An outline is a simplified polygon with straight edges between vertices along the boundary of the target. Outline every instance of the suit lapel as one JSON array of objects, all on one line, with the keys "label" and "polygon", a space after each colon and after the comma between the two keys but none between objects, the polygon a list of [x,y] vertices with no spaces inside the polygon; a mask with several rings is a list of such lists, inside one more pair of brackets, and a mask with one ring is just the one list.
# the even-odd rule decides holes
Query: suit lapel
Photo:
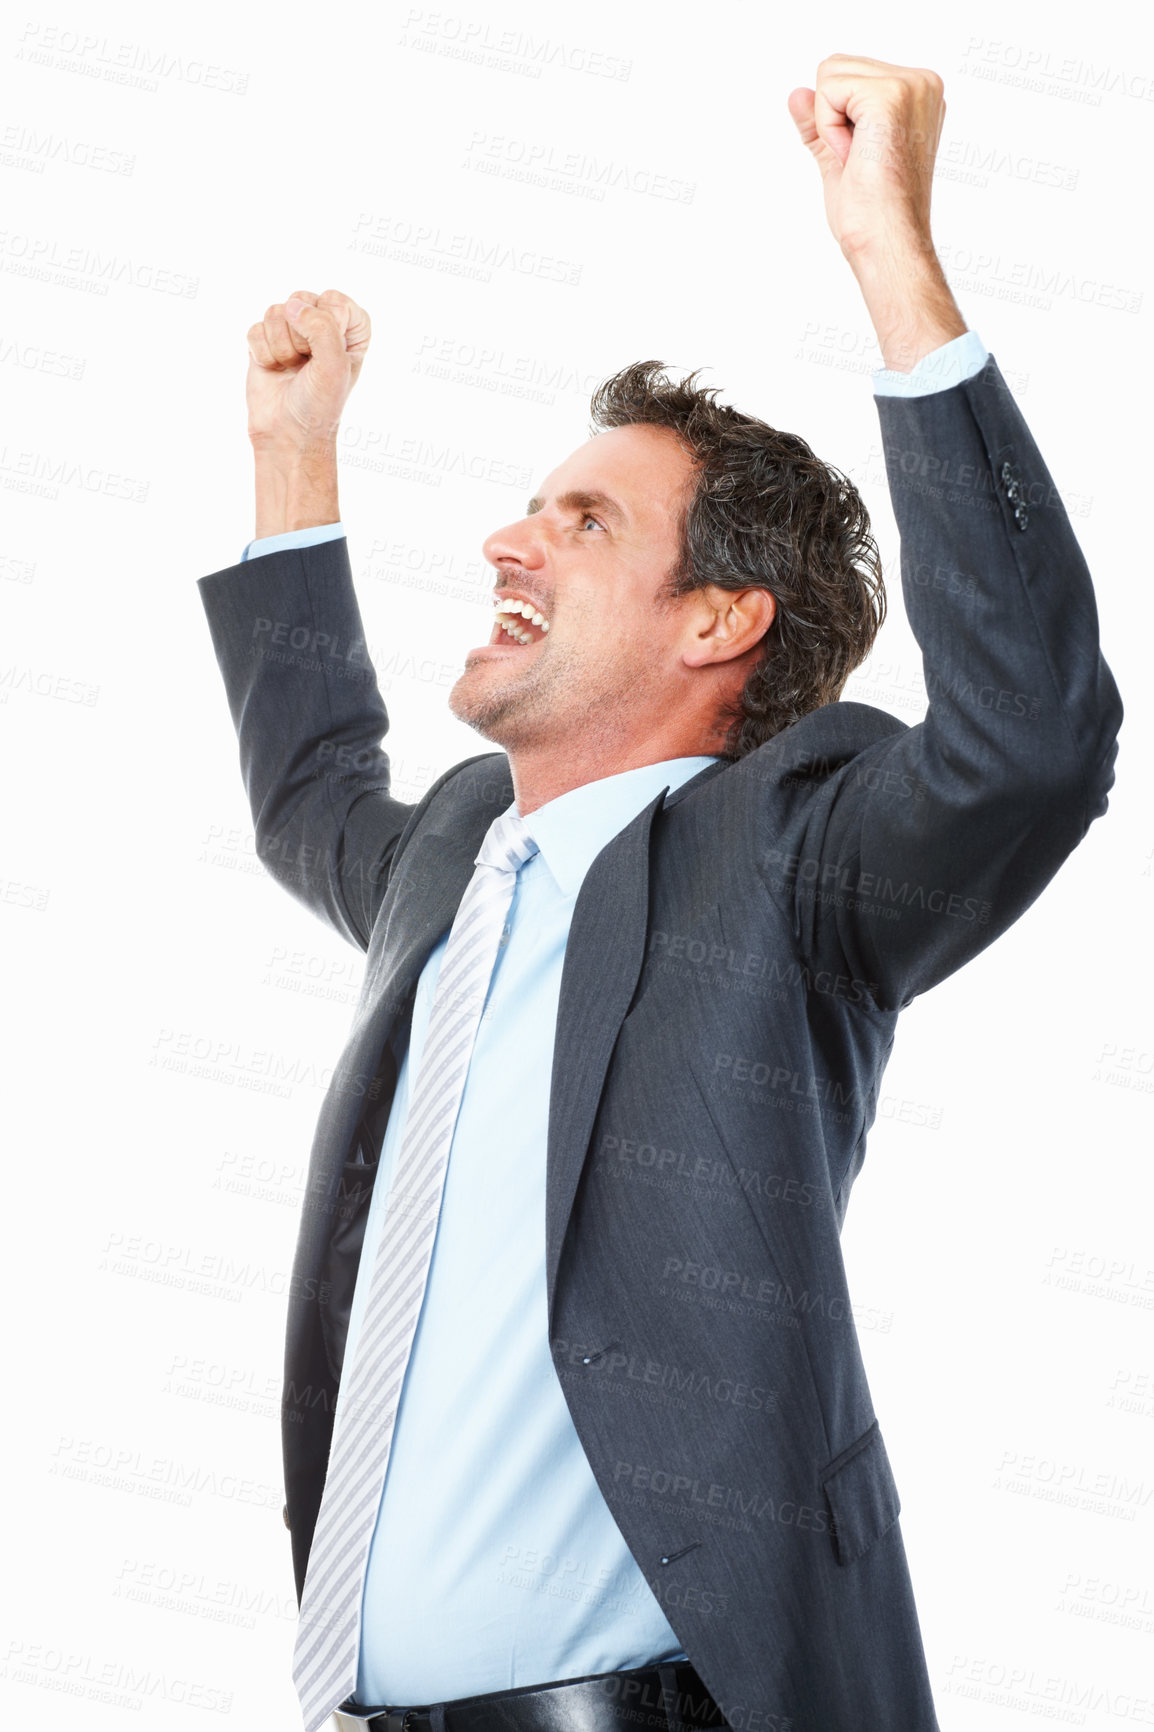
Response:
[{"label": "suit lapel", "polygon": [[383,939],[382,959],[388,970],[387,1002],[391,1011],[401,1004],[412,990],[435,944],[451,925],[474,870],[475,857],[484,834],[483,828],[475,839],[425,831],[406,850],[405,871],[395,885]]},{"label": "suit lapel", "polygon": [[546,1234],[546,1282],[550,1328],[561,1249],[600,1100],[611,1053],[637,983],[645,950],[648,922],[650,829],[665,796],[665,789],[597,855],[587,873],[575,903],[562,974],[551,1080],[547,1160]]},{"label": "suit lapel", "polygon": [[389,888],[388,909],[380,941],[379,964],[387,981],[386,1002],[392,1016],[413,989],[433,947],[450,927],[474,871],[477,852],[493,820],[513,803],[514,793],[507,760],[487,756],[468,765],[452,782],[451,819],[451,834],[437,827],[438,815],[435,811],[426,827],[416,827],[398,865]]}]

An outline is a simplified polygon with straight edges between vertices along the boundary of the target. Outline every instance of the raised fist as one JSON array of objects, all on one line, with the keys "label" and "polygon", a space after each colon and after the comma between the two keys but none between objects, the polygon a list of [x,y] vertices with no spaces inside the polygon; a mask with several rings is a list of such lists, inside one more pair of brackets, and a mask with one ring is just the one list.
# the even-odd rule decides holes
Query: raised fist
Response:
[{"label": "raised fist", "polygon": [[284,303],[273,304],[247,334],[250,362],[246,383],[249,436],[254,445],[303,450],[335,442],[343,407],[359,374],[371,338],[370,317],[347,295],[331,288],[319,294],[298,290]]},{"label": "raised fist", "polygon": [[831,229],[850,262],[864,253],[888,254],[897,249],[929,250],[933,167],[945,113],[942,78],[935,72],[851,55],[833,55],[820,62],[815,89],[800,87],[789,95],[788,108],[802,141],[814,157],[822,178],[826,212]]}]

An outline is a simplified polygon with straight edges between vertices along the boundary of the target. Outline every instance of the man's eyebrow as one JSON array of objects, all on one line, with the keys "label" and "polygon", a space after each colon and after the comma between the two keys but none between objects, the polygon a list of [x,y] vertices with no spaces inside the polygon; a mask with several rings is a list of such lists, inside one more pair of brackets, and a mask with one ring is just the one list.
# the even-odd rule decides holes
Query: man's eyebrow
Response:
[{"label": "man's eyebrow", "polygon": [[[623,526],[628,521],[626,513],[619,503],[608,495],[599,491],[572,490],[556,496],[555,503],[562,512],[589,511],[599,512]],[[544,508],[545,500],[538,495],[529,501],[526,515],[535,514]]]}]

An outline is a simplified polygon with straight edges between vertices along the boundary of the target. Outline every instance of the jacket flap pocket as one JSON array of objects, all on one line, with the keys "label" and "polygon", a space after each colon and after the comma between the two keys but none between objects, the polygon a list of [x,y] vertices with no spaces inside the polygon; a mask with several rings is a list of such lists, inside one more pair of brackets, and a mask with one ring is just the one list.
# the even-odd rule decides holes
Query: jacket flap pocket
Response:
[{"label": "jacket flap pocket", "polygon": [[858,1558],[895,1523],[900,1512],[899,1496],[878,1423],[876,1419],[868,1430],[831,1462],[822,1475],[822,1485],[829,1505],[836,1556],[840,1564],[848,1564]]}]

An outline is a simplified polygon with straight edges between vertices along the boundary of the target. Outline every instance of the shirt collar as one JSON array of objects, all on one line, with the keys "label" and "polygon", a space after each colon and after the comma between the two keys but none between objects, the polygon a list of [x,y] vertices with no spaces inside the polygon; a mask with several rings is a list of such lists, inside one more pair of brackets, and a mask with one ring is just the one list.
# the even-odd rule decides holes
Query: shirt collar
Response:
[{"label": "shirt collar", "polygon": [[645,765],[586,783],[552,799],[522,820],[536,842],[555,881],[566,896],[575,897],[594,858],[661,790],[677,788],[717,760],[716,756],[686,756]]}]

